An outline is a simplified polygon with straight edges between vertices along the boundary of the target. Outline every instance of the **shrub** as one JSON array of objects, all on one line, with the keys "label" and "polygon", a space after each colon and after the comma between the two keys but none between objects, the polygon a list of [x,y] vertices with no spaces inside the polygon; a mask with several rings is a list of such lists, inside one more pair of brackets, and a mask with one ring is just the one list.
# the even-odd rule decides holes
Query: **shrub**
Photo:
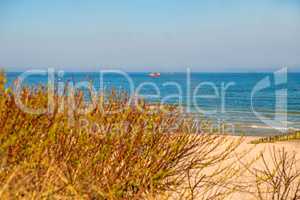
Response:
[{"label": "shrub", "polygon": [[[4,88],[5,77],[2,73],[0,80],[0,159],[1,163],[0,176],[0,197],[16,199],[22,198],[49,199],[75,198],[92,199],[121,199],[144,198],[161,194],[171,191],[178,191],[182,188],[188,188],[189,194],[193,199],[196,188],[207,192],[209,187],[204,183],[226,186],[227,182],[222,173],[226,171],[232,176],[228,166],[217,167],[219,163],[230,158],[231,154],[239,144],[239,140],[227,140],[225,136],[215,135],[194,135],[189,128],[189,121],[180,121],[180,114],[175,106],[164,106],[164,110],[152,107],[143,101],[139,101],[134,105],[127,105],[128,95],[112,90],[106,99],[101,93],[93,110],[85,115],[77,111],[78,107],[83,109],[87,107],[82,91],[69,91],[67,86],[63,95],[54,94],[54,107],[53,112],[42,114],[31,114],[23,112],[16,104],[16,100],[11,88]],[[21,101],[31,108],[46,108],[49,95],[47,88],[40,86],[36,89],[24,87],[21,94]],[[197,169],[197,179],[195,183],[191,183],[191,173]],[[216,167],[213,173],[208,173],[205,169]],[[122,110],[115,113],[109,111]],[[74,99],[70,93],[74,92]],[[222,150],[217,149],[222,145]],[[222,192],[217,195],[226,194]]]}]

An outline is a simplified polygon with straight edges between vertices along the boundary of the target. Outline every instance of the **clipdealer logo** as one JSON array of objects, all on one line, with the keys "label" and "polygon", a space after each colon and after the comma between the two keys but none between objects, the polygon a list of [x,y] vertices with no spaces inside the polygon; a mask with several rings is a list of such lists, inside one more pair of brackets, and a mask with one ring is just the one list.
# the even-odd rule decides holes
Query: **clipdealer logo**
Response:
[{"label": "clipdealer logo", "polygon": [[[273,73],[273,81],[270,80],[272,80],[271,75],[264,78],[257,83],[252,90],[251,95],[251,107],[252,111],[259,120],[270,127],[277,130],[281,132],[285,132],[288,130],[287,113],[287,97],[288,93],[287,86],[287,68],[283,68]],[[270,87],[274,86],[275,90],[275,104],[274,117],[267,117],[265,116],[261,113],[255,110],[254,106],[255,94],[256,94],[260,91],[270,88]]]}]

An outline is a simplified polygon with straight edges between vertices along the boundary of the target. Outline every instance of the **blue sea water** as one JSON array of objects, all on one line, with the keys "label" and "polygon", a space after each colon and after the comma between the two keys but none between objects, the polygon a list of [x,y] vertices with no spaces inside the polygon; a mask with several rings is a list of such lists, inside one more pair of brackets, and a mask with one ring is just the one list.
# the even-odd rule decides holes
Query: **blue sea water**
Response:
[{"label": "blue sea water", "polygon": [[[281,102],[275,101],[278,95],[277,91],[286,89],[288,94],[280,99],[287,99],[287,124],[289,129],[300,129],[300,73],[288,73],[287,78],[287,83],[276,84],[273,73],[192,73],[189,75],[186,73],[162,73],[161,76],[156,78],[150,77],[148,73],[127,73],[132,81],[134,90],[140,89],[139,95],[154,95],[152,96],[143,97],[150,102],[159,102],[164,101],[165,103],[182,105],[196,117],[206,117],[214,121],[223,121],[234,125],[236,132],[248,135],[269,135],[280,134],[280,131],[262,121],[253,111],[253,108],[260,116],[264,116],[268,119],[273,120],[276,114],[280,114],[285,110],[276,110],[276,105]],[[118,74],[107,74],[103,76],[103,84],[101,85],[99,72],[69,72],[64,74],[62,78],[56,79],[63,82],[72,81],[76,83],[83,81],[92,81],[96,90],[98,90],[102,87],[108,90],[112,88],[124,90],[130,93],[130,85],[128,79],[122,75]],[[37,75],[32,75],[23,82],[28,85],[34,86],[47,83],[47,76]],[[251,99],[251,93],[257,84],[267,77],[270,85],[255,93]],[[8,81],[7,86],[11,85],[22,72],[8,72],[7,77]],[[160,96],[154,96],[159,92]],[[174,94],[173,98],[169,96]]]}]

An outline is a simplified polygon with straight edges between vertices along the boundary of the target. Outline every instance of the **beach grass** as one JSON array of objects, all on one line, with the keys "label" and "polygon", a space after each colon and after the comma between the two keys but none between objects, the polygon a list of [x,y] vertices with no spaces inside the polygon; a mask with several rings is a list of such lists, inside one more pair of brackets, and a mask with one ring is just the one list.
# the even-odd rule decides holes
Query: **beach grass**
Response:
[{"label": "beach grass", "polygon": [[253,144],[266,143],[282,142],[287,141],[295,141],[300,140],[300,131],[296,131],[291,133],[281,135],[271,136],[260,138],[256,140],[253,140],[252,142]]}]

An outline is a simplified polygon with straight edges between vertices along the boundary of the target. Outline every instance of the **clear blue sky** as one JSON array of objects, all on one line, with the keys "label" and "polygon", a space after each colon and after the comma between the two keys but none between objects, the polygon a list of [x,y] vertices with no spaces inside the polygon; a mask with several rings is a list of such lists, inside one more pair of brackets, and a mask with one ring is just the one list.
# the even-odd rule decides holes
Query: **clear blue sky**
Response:
[{"label": "clear blue sky", "polygon": [[183,71],[188,66],[195,71],[262,71],[273,70],[283,65],[290,66],[299,71],[300,57],[300,0],[174,0],[111,0],[107,1],[95,0],[0,0],[0,66],[13,71],[34,67],[39,68],[53,67],[76,71],[97,70],[103,68],[120,68],[129,71]]}]

